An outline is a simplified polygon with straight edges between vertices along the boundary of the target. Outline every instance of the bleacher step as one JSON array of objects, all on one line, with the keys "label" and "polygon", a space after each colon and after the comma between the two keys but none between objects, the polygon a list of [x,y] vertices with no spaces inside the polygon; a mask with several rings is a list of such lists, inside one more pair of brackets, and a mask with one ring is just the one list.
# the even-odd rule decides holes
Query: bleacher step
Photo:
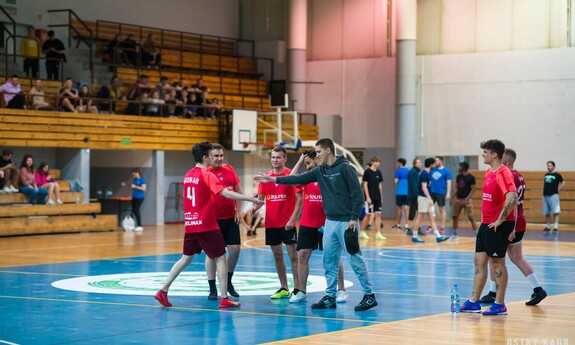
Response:
[{"label": "bleacher step", "polygon": [[[28,198],[22,193],[12,193],[8,194],[0,194],[0,204],[27,204]],[[64,192],[60,194],[61,200],[66,204],[71,203],[75,204],[78,203],[82,203],[83,199],[83,192]]]},{"label": "bleacher step", "polygon": [[112,231],[117,229],[117,215],[97,215],[94,217],[90,215],[74,215],[72,216],[54,216],[32,217],[10,218],[0,219],[0,236],[26,235],[56,233],[67,233],[91,231]]},{"label": "bleacher step", "polygon": [[53,215],[80,214],[101,213],[101,207],[100,203],[91,203],[89,204],[73,204],[51,205],[32,205],[26,204],[22,205],[0,206],[0,217],[11,217],[34,216],[49,216]]}]

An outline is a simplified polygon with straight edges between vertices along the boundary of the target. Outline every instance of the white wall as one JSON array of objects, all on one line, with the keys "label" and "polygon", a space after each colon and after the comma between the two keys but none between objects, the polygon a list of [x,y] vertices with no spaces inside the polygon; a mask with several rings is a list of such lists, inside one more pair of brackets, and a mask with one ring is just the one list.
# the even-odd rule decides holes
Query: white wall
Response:
[{"label": "white wall", "polygon": [[447,55],[419,57],[421,80],[419,100],[419,129],[423,129],[423,137],[418,136],[419,153],[429,155],[481,155],[479,143],[487,139],[498,138],[518,152],[517,168],[524,170],[544,170],[546,160],[556,160],[559,170],[575,170],[575,153],[572,136],[575,131],[575,96],[575,48],[458,55]]},{"label": "white wall", "polygon": [[322,82],[320,85],[312,84],[307,87],[307,101],[308,111],[316,113],[320,116],[341,114],[343,122],[343,146],[362,148],[393,147],[395,143],[395,59],[388,58],[312,61],[307,63],[307,72],[308,80]]}]

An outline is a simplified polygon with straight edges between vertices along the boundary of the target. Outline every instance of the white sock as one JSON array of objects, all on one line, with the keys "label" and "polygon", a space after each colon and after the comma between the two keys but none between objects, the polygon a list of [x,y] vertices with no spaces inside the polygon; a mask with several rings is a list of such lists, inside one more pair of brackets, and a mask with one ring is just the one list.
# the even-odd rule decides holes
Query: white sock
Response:
[{"label": "white sock", "polygon": [[433,231],[436,237],[441,237],[441,233],[440,235],[439,231],[435,230]]},{"label": "white sock", "polygon": [[526,277],[531,285],[532,285],[532,288],[536,288],[541,286],[541,285],[535,273],[532,273]]},{"label": "white sock", "polygon": [[490,292],[492,292],[496,293],[496,282],[491,280],[490,281]]},{"label": "white sock", "polygon": [[551,224],[549,221],[547,224],[547,228],[551,228]]},{"label": "white sock", "polygon": [[409,226],[406,222],[405,224],[405,228],[409,228]]},{"label": "white sock", "polygon": [[557,220],[554,224],[554,228],[557,229],[558,229],[558,225],[559,223]]},{"label": "white sock", "polygon": [[417,238],[418,236],[418,231],[414,229],[412,234],[412,238]]}]

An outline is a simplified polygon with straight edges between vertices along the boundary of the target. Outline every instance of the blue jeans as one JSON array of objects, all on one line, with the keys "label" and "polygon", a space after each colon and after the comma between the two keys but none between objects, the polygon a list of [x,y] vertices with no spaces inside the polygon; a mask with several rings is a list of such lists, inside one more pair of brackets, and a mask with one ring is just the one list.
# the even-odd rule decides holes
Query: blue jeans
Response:
[{"label": "blue jeans", "polygon": [[43,204],[45,203],[45,199],[47,196],[48,192],[45,188],[38,187],[38,190],[35,189],[31,187],[21,185],[20,188],[20,192],[21,192],[28,196],[29,200],[28,201],[29,204],[34,204],[37,197],[38,197],[38,204]]},{"label": "blue jeans", "polygon": [[[343,222],[327,220],[324,228],[323,243],[324,251],[323,260],[323,264],[325,272],[327,287],[326,292],[328,296],[335,297],[337,290],[338,270],[342,248],[345,252],[346,250],[344,238],[344,234],[349,222]],[[357,254],[353,255],[347,254],[351,266],[362,287],[364,294],[372,294],[372,288],[365,263],[363,259],[361,249]],[[356,227],[358,232],[360,227]]]}]

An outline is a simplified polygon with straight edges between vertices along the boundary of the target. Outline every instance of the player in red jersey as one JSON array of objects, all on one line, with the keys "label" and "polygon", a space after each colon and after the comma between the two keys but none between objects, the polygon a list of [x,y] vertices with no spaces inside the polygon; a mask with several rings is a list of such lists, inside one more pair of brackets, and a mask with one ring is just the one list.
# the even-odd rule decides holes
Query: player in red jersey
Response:
[{"label": "player in red jersey", "polygon": [[[526,302],[526,305],[536,305],[547,297],[547,293],[542,287],[532,267],[522,254],[522,243],[526,227],[526,221],[523,210],[524,196],[526,186],[524,178],[518,171],[514,169],[514,164],[517,156],[514,150],[506,148],[503,156],[502,163],[510,169],[513,175],[515,185],[517,189],[518,199],[516,211],[517,219],[515,229],[512,233],[509,238],[510,243],[508,249],[509,258],[515,264],[528,280],[532,286],[533,290],[530,300]],[[491,266],[490,268],[490,292],[481,298],[479,302],[485,304],[490,304],[495,302],[496,296],[495,274]]]},{"label": "player in red jersey", "polygon": [[[322,242],[323,236],[323,228],[325,223],[326,217],[323,207],[323,203],[318,182],[313,182],[303,186],[304,196],[303,206],[297,243],[298,259],[298,276],[301,285],[299,291],[293,294],[289,302],[292,303],[298,303],[307,301],[306,287],[309,274],[309,259],[313,250],[318,249],[323,250]],[[302,154],[290,174],[291,175],[297,174],[302,164],[304,164],[308,172],[318,165],[316,150],[306,150]],[[338,290],[336,294],[336,302],[342,303],[347,300],[348,295],[344,285],[344,273],[342,264],[340,262],[338,274]]]},{"label": "player in red jersey", "polygon": [[[277,273],[280,281],[281,287],[278,291],[271,296],[271,299],[290,298],[290,294],[288,286],[287,276],[283,253],[282,242],[286,245],[291,264],[294,283],[294,293],[297,294],[299,286],[297,253],[296,249],[297,237],[295,224],[303,203],[303,192],[301,187],[295,187],[284,185],[269,183],[260,183],[258,187],[258,197],[261,201],[265,200],[266,204],[266,218],[265,222],[266,230],[266,245],[269,245],[273,253]],[[277,146],[272,149],[271,156],[271,164],[273,169],[266,174],[269,176],[288,176],[292,171],[284,166],[287,160],[287,151],[281,146]],[[254,212],[259,206],[254,206]]]},{"label": "player in red jersey", "polygon": [[[239,296],[232,283],[233,274],[239,258],[241,244],[239,223],[241,222],[241,202],[237,200],[229,199],[221,194],[217,194],[214,199],[216,220],[227,247],[228,255],[227,259],[228,265],[228,293],[233,297],[238,298]],[[208,168],[228,190],[242,194],[239,178],[231,165],[223,163],[224,155],[224,147],[219,144],[212,144],[212,149],[210,152],[211,160],[211,164]],[[214,260],[206,256],[206,270],[210,290],[208,300],[217,300],[217,293],[215,277],[216,275],[216,266]]]},{"label": "player in red jersey", "polygon": [[167,307],[173,306],[168,299],[168,291],[172,283],[182,271],[186,267],[191,263],[194,254],[199,254],[203,249],[208,257],[214,259],[216,265],[221,295],[220,308],[238,307],[240,303],[234,301],[227,296],[228,276],[227,260],[225,254],[225,245],[222,234],[218,227],[215,214],[214,199],[216,195],[220,194],[229,199],[249,201],[262,205],[261,201],[229,190],[220,182],[216,176],[207,170],[211,162],[210,152],[212,145],[207,142],[201,142],[193,145],[192,152],[197,165],[184,176],[184,205],[185,233],[183,249],[183,256],[172,267],[161,290],[155,294],[155,298],[163,305]]},{"label": "player in red jersey", "polygon": [[508,280],[508,273],[505,264],[505,256],[509,242],[508,238],[515,227],[515,214],[514,209],[517,203],[518,197],[512,174],[508,167],[501,163],[505,148],[505,144],[498,140],[489,140],[480,144],[483,152],[484,163],[491,166],[485,173],[482,191],[482,221],[476,237],[474,287],[471,297],[461,307],[462,312],[482,313],[479,301],[481,292],[485,286],[488,270],[488,260],[493,266],[497,284],[497,299],[488,310],[483,311],[483,315],[502,315],[507,314],[507,309],[504,303],[504,298]]}]

